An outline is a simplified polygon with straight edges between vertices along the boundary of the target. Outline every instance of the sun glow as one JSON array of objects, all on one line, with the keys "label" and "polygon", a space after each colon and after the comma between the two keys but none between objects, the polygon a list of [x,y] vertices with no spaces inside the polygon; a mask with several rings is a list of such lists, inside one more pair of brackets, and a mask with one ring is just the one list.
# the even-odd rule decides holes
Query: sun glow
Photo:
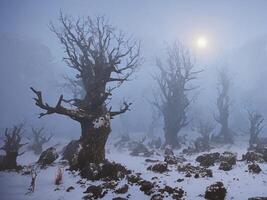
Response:
[{"label": "sun glow", "polygon": [[198,39],[197,37],[196,44],[198,48],[206,48],[207,46],[208,41],[207,40],[205,37],[199,37]]}]

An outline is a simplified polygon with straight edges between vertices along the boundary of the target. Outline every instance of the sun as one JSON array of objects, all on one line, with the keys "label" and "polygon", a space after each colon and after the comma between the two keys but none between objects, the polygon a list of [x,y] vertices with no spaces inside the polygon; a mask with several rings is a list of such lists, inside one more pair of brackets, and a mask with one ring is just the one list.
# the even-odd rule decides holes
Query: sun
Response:
[{"label": "sun", "polygon": [[207,46],[208,41],[207,40],[206,38],[202,36],[202,37],[197,38],[196,43],[197,47],[200,48],[206,48]]}]

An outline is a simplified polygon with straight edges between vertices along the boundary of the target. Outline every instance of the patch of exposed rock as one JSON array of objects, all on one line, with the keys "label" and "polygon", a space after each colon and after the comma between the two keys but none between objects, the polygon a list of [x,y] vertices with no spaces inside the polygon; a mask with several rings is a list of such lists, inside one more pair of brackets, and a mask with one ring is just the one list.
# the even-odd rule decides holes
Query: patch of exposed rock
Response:
[{"label": "patch of exposed rock", "polygon": [[186,177],[191,177],[193,175],[196,177],[194,178],[205,177],[212,177],[213,175],[213,174],[211,169],[206,169],[208,168],[198,166],[194,166],[189,163],[184,165],[183,164],[179,165],[178,164],[177,170],[180,172],[186,173],[185,174]]},{"label": "patch of exposed rock", "polygon": [[218,162],[220,157],[220,153],[216,152],[217,153],[213,153],[205,154],[201,155],[196,158],[196,161],[200,163],[200,166],[207,167],[213,166],[216,163],[214,162]]},{"label": "patch of exposed rock", "polygon": [[226,196],[227,191],[222,182],[216,182],[216,183],[211,185],[206,188],[205,197],[205,199],[212,200],[224,200]]},{"label": "patch of exposed rock", "polygon": [[88,193],[88,195],[84,196],[83,199],[87,200],[91,199],[95,199],[102,198],[104,197],[106,193],[102,191],[104,190],[102,189],[101,185],[95,186],[96,185],[92,185],[88,187],[84,193]]},{"label": "patch of exposed rock", "polygon": [[169,155],[165,155],[164,162],[166,162],[166,163],[171,165],[174,164],[182,163],[186,161],[186,159],[182,156]]},{"label": "patch of exposed rock", "polygon": [[254,163],[250,164],[249,163],[248,168],[249,172],[257,174],[261,172],[262,170],[258,164]]},{"label": "patch of exposed rock", "polygon": [[39,164],[42,166],[44,166],[52,164],[59,156],[56,150],[56,148],[52,147],[49,148],[42,152],[37,162]]},{"label": "patch of exposed rock", "polygon": [[89,180],[100,180],[100,179],[108,181],[114,180],[118,180],[123,179],[126,175],[131,173],[131,171],[126,169],[124,166],[118,163],[106,161],[103,163],[98,164],[92,163],[82,169],[80,173],[80,174],[82,178],[86,178]]},{"label": "patch of exposed rock", "polygon": [[246,154],[242,155],[242,157],[241,161],[245,161],[249,163],[252,162],[252,163],[257,162],[264,162],[263,155],[262,153],[258,153],[253,151],[248,151]]},{"label": "patch of exposed rock", "polygon": [[168,164],[166,162],[163,162],[159,163],[152,165],[147,168],[147,170],[151,170],[151,171],[159,173],[163,173],[168,171]]}]

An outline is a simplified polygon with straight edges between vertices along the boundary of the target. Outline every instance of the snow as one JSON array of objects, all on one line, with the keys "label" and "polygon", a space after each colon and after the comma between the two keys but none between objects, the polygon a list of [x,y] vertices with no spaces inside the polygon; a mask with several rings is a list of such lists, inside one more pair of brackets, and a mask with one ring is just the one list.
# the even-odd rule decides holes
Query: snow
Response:
[{"label": "snow", "polygon": [[96,129],[100,128],[104,126],[104,127],[108,127],[110,123],[110,115],[108,114],[103,117],[100,117],[94,120],[93,123],[94,128]]},{"label": "snow", "polygon": [[[147,167],[152,164],[145,162],[146,157],[136,157],[130,156],[128,151],[124,149],[122,150],[115,149],[110,143],[107,147],[107,159],[123,164],[129,169],[133,170],[140,173],[142,178],[149,180],[156,176],[158,184],[162,186],[166,184],[173,187],[181,187],[187,192],[186,199],[193,200],[198,200],[203,199],[206,187],[218,181],[222,181],[227,190],[226,200],[235,199],[242,200],[257,196],[267,196],[267,163],[260,163],[259,165],[262,169],[261,174],[252,174],[247,171],[247,164],[244,162],[238,162],[231,171],[226,172],[218,169],[219,164],[209,168],[213,170],[213,177],[197,178],[192,177],[188,178],[184,174],[177,171],[175,165],[169,165],[170,171],[162,174],[156,173],[147,170]],[[24,175],[14,172],[0,172],[0,200],[37,200],[66,200],[81,199],[85,194],[83,193],[90,184],[97,185],[102,181],[95,181],[93,182],[84,180],[85,186],[76,183],[81,179],[77,174],[66,170],[66,167],[58,159],[55,164],[44,169],[39,170],[37,175],[35,192],[26,196],[31,180],[31,175]],[[130,186],[128,193],[119,196],[111,191],[102,199],[109,200],[117,196],[124,197],[131,193],[130,199],[146,200],[151,198],[140,191],[138,186]],[[223,152],[226,150],[238,153],[238,159],[240,159],[242,154],[246,152],[246,146],[242,141],[234,145],[226,145],[212,150],[212,152]],[[39,159],[31,152],[27,152],[19,158],[17,162],[23,165],[31,164]],[[56,173],[59,167],[63,167],[65,169],[63,175],[63,183],[57,187],[54,183]],[[195,159],[199,154],[191,156],[184,156],[192,165],[198,165]],[[154,155],[151,159],[163,160],[163,152],[159,151],[162,156]],[[72,185],[75,189],[69,192],[65,190]],[[126,183],[126,180],[122,180],[117,188]],[[185,179],[181,183],[176,180],[180,178]],[[175,151],[175,154],[179,154],[181,151]],[[164,199],[171,199],[171,197],[166,198]]]}]

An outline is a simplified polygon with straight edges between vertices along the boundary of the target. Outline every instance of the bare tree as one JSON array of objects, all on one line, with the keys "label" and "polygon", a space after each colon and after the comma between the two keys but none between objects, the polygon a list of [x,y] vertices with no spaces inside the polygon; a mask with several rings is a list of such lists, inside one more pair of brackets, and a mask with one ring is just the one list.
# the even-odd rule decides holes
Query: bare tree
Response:
[{"label": "bare tree", "polygon": [[16,126],[15,126],[11,129],[6,128],[5,130],[4,137],[4,143],[3,147],[0,148],[5,151],[5,154],[1,168],[6,169],[16,169],[18,168],[17,161],[17,157],[23,154],[24,153],[19,153],[20,148],[28,143],[21,144],[21,134],[23,126],[23,124],[21,124]]},{"label": "bare tree", "polygon": [[250,136],[249,143],[250,148],[252,148],[260,142],[259,139],[259,135],[262,131],[263,127],[262,122],[263,124],[264,119],[260,113],[256,112],[254,112],[248,111],[248,117],[250,125],[249,128],[249,132]]},{"label": "bare tree", "polygon": [[229,127],[229,117],[230,99],[229,95],[230,83],[231,83],[230,78],[225,68],[221,68],[223,69],[219,70],[218,77],[218,92],[217,103],[218,115],[214,115],[215,120],[221,125],[221,127],[217,140],[224,143],[233,143],[233,136],[231,131]]},{"label": "bare tree", "polygon": [[44,144],[50,141],[53,136],[51,133],[49,137],[47,137],[44,135],[42,133],[44,129],[43,127],[38,129],[39,128],[36,128],[32,127],[32,137],[28,137],[28,139],[32,141],[31,145],[28,147],[35,152],[34,153],[38,155],[42,153],[43,147]]},{"label": "bare tree", "polygon": [[160,75],[155,77],[155,78],[159,87],[159,94],[155,95],[156,96],[154,104],[159,110],[163,116],[164,120],[165,145],[170,145],[175,148],[180,146],[177,135],[182,128],[188,125],[187,112],[191,101],[187,93],[197,88],[190,84],[193,80],[197,78],[196,75],[202,71],[194,71],[194,64],[192,60],[191,56],[188,50],[179,43],[175,43],[172,48],[168,48],[168,53],[167,62],[165,66],[158,58],[157,62],[157,66],[160,71]]},{"label": "bare tree", "polygon": [[[78,156],[78,167],[82,168],[88,163],[92,162],[97,163],[104,161],[105,157],[105,145],[108,137],[111,131],[110,121],[114,116],[122,114],[129,110],[130,103],[124,102],[119,111],[113,111],[110,106],[108,109],[107,101],[111,96],[114,89],[121,85],[125,81],[134,73],[140,61],[140,46],[138,42],[132,40],[131,38],[127,39],[123,33],[119,32],[107,22],[104,17],[89,18],[91,17],[77,19],[76,21],[67,16],[60,15],[61,30],[51,25],[51,29],[56,35],[63,46],[66,54],[64,58],[68,67],[74,69],[77,73],[75,78],[81,81],[85,90],[85,94],[83,98],[75,98],[67,100],[61,95],[55,107],[51,106],[47,103],[43,101],[42,92],[31,88],[36,95],[35,101],[37,106],[46,111],[45,113],[41,113],[40,117],[55,113],[67,116],[81,124],[82,133],[80,139],[82,147]],[[63,103],[71,105],[69,107],[64,106]]]}]

